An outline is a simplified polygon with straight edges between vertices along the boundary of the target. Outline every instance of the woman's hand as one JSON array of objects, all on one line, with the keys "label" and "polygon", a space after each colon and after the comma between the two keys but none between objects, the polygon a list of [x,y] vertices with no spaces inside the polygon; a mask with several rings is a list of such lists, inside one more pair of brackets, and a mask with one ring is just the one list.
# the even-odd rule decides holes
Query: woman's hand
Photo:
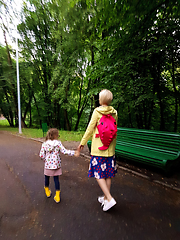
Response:
[{"label": "woman's hand", "polygon": [[81,152],[79,151],[83,150],[84,146],[85,145],[79,145],[77,149],[77,151]]}]

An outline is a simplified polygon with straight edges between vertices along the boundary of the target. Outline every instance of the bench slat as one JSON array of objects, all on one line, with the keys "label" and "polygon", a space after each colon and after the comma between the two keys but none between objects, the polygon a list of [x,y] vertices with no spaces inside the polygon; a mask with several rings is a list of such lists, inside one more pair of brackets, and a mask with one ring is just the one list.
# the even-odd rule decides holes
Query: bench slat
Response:
[{"label": "bench slat", "polygon": [[166,156],[171,156],[176,158],[178,154],[178,151],[172,151],[164,149],[159,148],[155,148],[147,146],[135,144],[134,143],[130,144],[126,142],[122,142],[118,141],[116,145],[116,149],[118,150],[119,149],[117,148],[122,149],[124,146],[128,148],[128,152],[131,152],[130,148],[132,148],[133,150],[133,148],[137,149],[138,153],[139,152],[142,150],[149,152],[150,155],[151,153],[152,152],[157,153],[162,155],[163,153]]}]

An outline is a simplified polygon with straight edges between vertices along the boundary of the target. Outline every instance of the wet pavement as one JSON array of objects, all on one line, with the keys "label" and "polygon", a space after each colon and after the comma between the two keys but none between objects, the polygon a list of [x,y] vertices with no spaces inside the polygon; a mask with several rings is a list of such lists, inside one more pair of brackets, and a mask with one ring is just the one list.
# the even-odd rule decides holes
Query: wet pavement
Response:
[{"label": "wet pavement", "polygon": [[[83,157],[76,158],[62,155],[62,166],[63,174],[60,178],[61,192],[61,202],[58,204],[54,202],[53,197],[49,199],[45,197],[43,186],[44,186],[43,163],[38,156],[41,145],[39,142],[19,137],[0,131],[0,167],[1,171],[0,178],[1,199],[0,204],[0,239],[7,240],[49,239],[58,240],[88,240],[92,239],[99,240],[103,239],[120,240],[145,240],[180,240],[180,192],[160,185],[153,182],[120,169],[118,169],[118,173],[113,180],[112,189],[112,194],[117,201],[117,205],[107,212],[103,212],[101,206],[97,201],[97,197],[102,194],[100,189],[95,180],[87,177],[89,158]],[[50,185],[54,196],[55,191],[53,180]],[[71,148],[72,144],[64,143],[65,146]],[[162,178],[161,174],[158,178]]]}]

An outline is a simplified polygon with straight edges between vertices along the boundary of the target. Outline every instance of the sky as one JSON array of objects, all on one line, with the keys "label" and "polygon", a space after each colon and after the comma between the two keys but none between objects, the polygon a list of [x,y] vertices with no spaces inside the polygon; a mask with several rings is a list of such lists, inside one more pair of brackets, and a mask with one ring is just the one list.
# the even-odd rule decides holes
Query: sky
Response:
[{"label": "sky", "polygon": [[[17,11],[19,14],[21,9],[21,8],[23,1],[24,0],[12,0],[12,4],[11,7]],[[11,27],[9,28],[14,29],[13,34],[14,37],[18,36],[16,34],[16,26],[19,22],[20,24],[20,19],[16,18],[15,17],[14,15],[13,20],[13,24],[8,23],[8,27]],[[8,45],[10,45],[14,48],[16,48],[16,43],[12,41],[12,40],[8,33],[6,33],[7,41],[8,41]],[[0,44],[5,45],[3,32],[1,28],[0,29]],[[11,13],[12,15],[12,12]]]}]

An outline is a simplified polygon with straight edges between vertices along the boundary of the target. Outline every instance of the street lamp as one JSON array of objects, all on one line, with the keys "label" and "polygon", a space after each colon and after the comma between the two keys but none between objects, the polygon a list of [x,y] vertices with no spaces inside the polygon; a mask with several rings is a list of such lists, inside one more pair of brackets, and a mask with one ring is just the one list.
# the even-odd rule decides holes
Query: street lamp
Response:
[{"label": "street lamp", "polygon": [[18,104],[18,118],[19,122],[18,120],[19,124],[19,134],[22,134],[21,123],[21,111],[20,96],[20,91],[19,76],[19,69],[18,54],[18,45],[17,30],[17,24],[16,27],[16,62],[17,78],[17,88]]}]

